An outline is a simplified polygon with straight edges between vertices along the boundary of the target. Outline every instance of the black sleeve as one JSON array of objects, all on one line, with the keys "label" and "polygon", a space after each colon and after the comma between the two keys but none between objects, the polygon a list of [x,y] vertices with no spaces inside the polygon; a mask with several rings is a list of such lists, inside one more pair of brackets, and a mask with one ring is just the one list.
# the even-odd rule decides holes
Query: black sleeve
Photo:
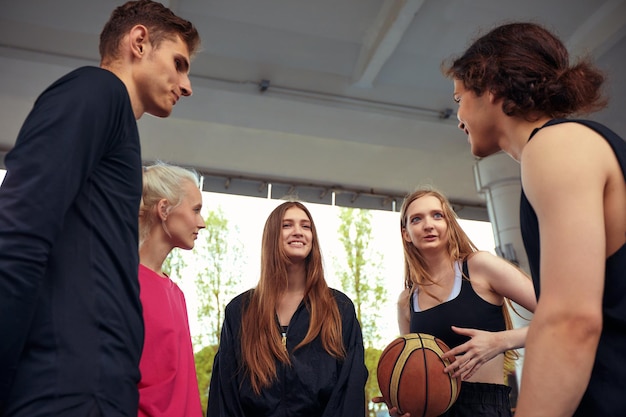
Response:
[{"label": "black sleeve", "polygon": [[346,356],[341,366],[337,383],[332,393],[323,417],[344,417],[365,416],[366,405],[365,400],[365,386],[368,376],[368,371],[365,365],[364,350],[361,328],[357,319],[353,303],[348,297],[336,291],[336,297],[342,319],[344,345],[346,350]]},{"label": "black sleeve", "polygon": [[119,94],[119,90],[111,89],[111,81],[99,87],[71,73],[55,83],[42,93],[22,126],[14,147],[5,158],[7,173],[0,190],[0,333],[3,339],[0,345],[0,409],[9,392],[34,313],[37,299],[45,272],[50,250],[63,226],[64,217],[89,173],[107,145],[107,132],[111,127],[110,117],[114,117],[114,112],[108,111],[109,118],[101,117],[103,103],[111,105],[110,95]]},{"label": "black sleeve", "polygon": [[235,300],[225,308],[225,317],[222,329],[219,348],[214,360],[210,384],[207,411],[207,417],[245,417],[240,404],[238,384],[238,373],[240,369],[238,358],[238,353],[240,349],[240,337],[241,305]]}]

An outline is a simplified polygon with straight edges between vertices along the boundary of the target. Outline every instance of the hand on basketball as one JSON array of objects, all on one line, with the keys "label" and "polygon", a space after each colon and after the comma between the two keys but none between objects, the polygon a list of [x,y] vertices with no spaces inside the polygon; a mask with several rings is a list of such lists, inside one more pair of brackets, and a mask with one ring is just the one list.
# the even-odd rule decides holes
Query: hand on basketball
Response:
[{"label": "hand on basketball", "polygon": [[482,365],[495,357],[502,352],[501,345],[501,335],[497,332],[492,332],[463,328],[452,326],[453,332],[470,337],[470,340],[463,344],[451,349],[442,356],[442,358],[451,360],[454,356],[457,359],[444,369],[444,372],[450,373],[454,377],[461,375],[463,380],[467,380],[478,371]]},{"label": "hand on basketball", "polygon": [[[389,404],[385,404],[387,405],[390,417],[410,417],[410,413],[400,414],[398,414],[398,412],[397,407],[395,407],[389,408]],[[378,403],[384,403],[384,398],[382,397],[373,397],[371,402]]]}]

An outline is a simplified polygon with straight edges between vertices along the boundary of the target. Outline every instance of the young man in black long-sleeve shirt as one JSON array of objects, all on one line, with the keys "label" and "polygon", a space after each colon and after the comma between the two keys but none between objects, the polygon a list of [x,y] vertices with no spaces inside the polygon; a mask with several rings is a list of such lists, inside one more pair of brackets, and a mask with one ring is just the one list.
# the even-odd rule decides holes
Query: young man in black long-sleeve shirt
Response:
[{"label": "young man in black long-sleeve shirt", "polygon": [[190,96],[192,91],[188,75],[190,59],[200,43],[198,33],[191,23],[175,15],[162,4],[148,0],[130,1],[116,9],[102,31],[100,42],[101,67],[83,67],[69,73],[54,83],[40,95],[22,127],[14,147],[5,158],[7,173],[0,190],[0,372],[0,416],[137,416],[139,361],[143,344],[143,326],[138,283],[138,211],[141,194],[141,154],[136,120],[146,113],[165,118],[181,96]]}]

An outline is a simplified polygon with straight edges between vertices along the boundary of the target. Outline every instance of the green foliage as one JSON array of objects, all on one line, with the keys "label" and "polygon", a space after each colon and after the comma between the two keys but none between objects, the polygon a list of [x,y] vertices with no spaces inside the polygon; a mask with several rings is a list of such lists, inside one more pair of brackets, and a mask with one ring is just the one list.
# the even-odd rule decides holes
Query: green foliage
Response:
[{"label": "green foliage", "polygon": [[377,374],[377,367],[380,356],[382,352],[381,350],[371,347],[367,347],[365,350],[365,362],[367,369],[368,367],[369,374],[365,389],[368,394],[367,399],[369,417],[375,417],[378,411],[387,410],[385,403],[375,403],[371,402],[371,398],[381,395],[378,385]]},{"label": "green foliage", "polygon": [[225,306],[236,293],[239,283],[237,277],[241,275],[238,270],[237,266],[241,266],[241,244],[236,240],[231,238],[228,222],[219,206],[216,211],[209,211],[205,221],[206,229],[202,231],[193,251],[198,260],[195,264],[200,265],[195,281],[197,296],[199,302],[197,315],[203,332],[195,337],[194,343],[198,346],[217,345],[219,342]]},{"label": "green foliage", "polygon": [[162,267],[162,271],[174,280],[180,279],[182,275],[182,271],[187,267],[187,263],[184,258],[182,250],[179,248],[174,248],[168,255],[164,261]]},{"label": "green foliage", "polygon": [[361,324],[365,346],[375,346],[380,344],[381,340],[378,329],[381,320],[380,307],[386,300],[387,293],[382,276],[381,268],[382,260],[382,255],[371,249],[369,245],[372,239],[371,216],[368,210],[346,208],[342,208],[340,212],[339,240],[343,245],[345,253],[345,264],[338,267],[343,290],[351,297],[354,302],[358,320]]},{"label": "green foliage", "polygon": [[198,381],[199,390],[203,411],[203,415],[206,415],[208,398],[208,392],[212,371],[214,358],[217,352],[218,346],[216,345],[212,345],[206,347],[195,353],[195,364]]},{"label": "green foliage", "polygon": [[380,395],[376,377],[376,369],[380,352],[372,347],[380,344],[381,338],[378,330],[381,322],[380,307],[387,299],[387,293],[381,274],[381,267],[382,255],[373,251],[369,246],[372,239],[371,214],[368,210],[341,208],[340,215],[339,238],[345,250],[345,267],[338,266],[343,290],[350,296],[355,305],[357,317],[361,325],[366,353],[366,363],[369,373],[369,377],[366,386],[366,399],[369,409],[369,414],[374,417],[376,409],[380,409],[379,405],[374,405],[370,401],[372,397]]}]

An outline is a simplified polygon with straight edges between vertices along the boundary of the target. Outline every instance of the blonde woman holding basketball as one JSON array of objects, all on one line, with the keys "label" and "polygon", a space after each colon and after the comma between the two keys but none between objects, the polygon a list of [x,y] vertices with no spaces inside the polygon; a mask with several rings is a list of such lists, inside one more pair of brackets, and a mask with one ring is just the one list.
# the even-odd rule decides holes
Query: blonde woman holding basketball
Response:
[{"label": "blonde woman holding basketball", "polygon": [[[527,327],[513,330],[505,303],[506,298],[512,300],[530,311],[535,310],[536,300],[531,279],[511,263],[490,253],[478,250],[459,225],[455,214],[445,196],[435,190],[421,189],[409,195],[402,205],[400,227],[405,257],[405,288],[398,299],[398,321],[400,333],[428,333],[444,341],[451,349],[443,358],[457,358],[446,370],[455,376],[460,375],[464,381],[457,401],[444,415],[450,417],[511,416],[509,394],[511,388],[503,384],[505,365],[515,358],[513,350],[524,346]],[[397,409],[391,408],[391,415],[397,414]]]}]

